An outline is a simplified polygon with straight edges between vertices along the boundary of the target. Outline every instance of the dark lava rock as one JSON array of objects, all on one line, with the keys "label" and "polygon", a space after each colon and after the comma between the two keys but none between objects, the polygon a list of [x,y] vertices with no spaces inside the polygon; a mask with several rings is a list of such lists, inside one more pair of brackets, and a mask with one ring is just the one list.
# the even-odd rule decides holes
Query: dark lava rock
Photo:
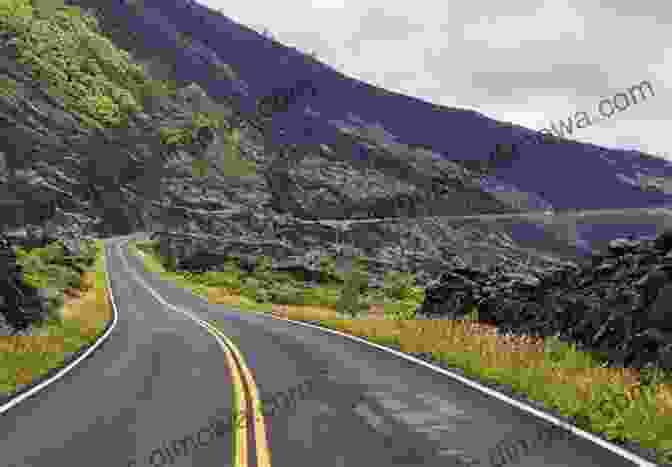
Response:
[{"label": "dark lava rock", "polygon": [[478,271],[461,268],[446,272],[427,288],[425,300],[418,312],[426,316],[456,318],[464,307],[465,299],[479,302],[479,317],[482,321],[496,325],[502,330],[520,334],[532,334],[541,336],[560,335],[587,350],[600,351],[611,363],[639,367],[652,364],[672,370],[672,284],[669,272],[670,257],[665,254],[672,246],[672,233],[666,231],[652,242],[618,239],[611,241],[609,245],[610,254],[593,257],[592,265],[587,265],[582,268],[548,268],[537,275],[504,273],[493,270],[486,278]]}]

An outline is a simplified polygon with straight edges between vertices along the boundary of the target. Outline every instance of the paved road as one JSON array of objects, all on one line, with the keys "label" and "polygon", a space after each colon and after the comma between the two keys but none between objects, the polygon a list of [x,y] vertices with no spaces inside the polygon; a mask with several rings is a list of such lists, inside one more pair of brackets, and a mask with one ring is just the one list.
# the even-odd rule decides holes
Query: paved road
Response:
[{"label": "paved road", "polygon": [[[231,410],[232,381],[224,363],[224,353],[214,337],[177,310],[188,310],[202,319],[215,320],[225,335],[238,346],[264,398],[292,387],[327,370],[327,375],[320,378],[303,401],[265,420],[272,465],[285,467],[308,466],[459,466],[471,459],[490,466],[488,452],[502,439],[531,438],[548,423],[426,367],[343,337],[258,314],[240,312],[218,305],[211,305],[142,269],[141,261],[120,248],[121,239],[107,241],[112,288],[120,315],[119,325],[105,344],[72,373],[0,417],[2,464],[13,467],[94,466],[126,467],[164,465],[158,455],[150,463],[149,454],[164,443],[196,433],[214,418],[227,419]],[[630,466],[635,464],[589,441],[569,434],[569,438],[538,449],[517,463],[520,467],[557,466]],[[176,466],[219,467],[232,464],[232,436],[225,436],[174,461]]]},{"label": "paved road", "polygon": [[389,218],[347,219],[296,220],[297,223],[312,224],[320,224],[348,229],[351,224],[363,224],[393,222],[408,220],[422,219],[448,221],[475,220],[487,221],[491,220],[524,219],[555,223],[562,223],[571,219],[599,215],[625,215],[648,214],[661,214],[672,215],[672,209],[662,208],[634,208],[612,209],[595,209],[547,214],[545,210],[526,211],[518,213],[488,214],[437,216],[395,217]]}]

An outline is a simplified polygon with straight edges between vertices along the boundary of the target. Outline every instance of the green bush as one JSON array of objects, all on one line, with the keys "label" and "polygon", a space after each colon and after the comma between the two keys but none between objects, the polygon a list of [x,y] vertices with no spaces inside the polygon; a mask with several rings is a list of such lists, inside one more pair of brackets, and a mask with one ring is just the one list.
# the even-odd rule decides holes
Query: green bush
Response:
[{"label": "green bush", "polygon": [[319,265],[321,275],[320,280],[321,283],[334,282],[343,282],[339,275],[336,269],[336,262],[334,257],[328,256],[322,256],[319,260],[320,267]]},{"label": "green bush", "polygon": [[339,313],[348,314],[354,317],[356,316],[362,311],[366,309],[367,305],[360,302],[360,297],[362,289],[365,285],[366,281],[366,274],[357,267],[357,265],[353,265],[353,270],[348,274],[347,274],[343,290],[336,305],[336,308]]},{"label": "green bush", "polygon": [[270,291],[271,297],[271,301],[274,303],[289,305],[302,304],[303,302],[302,292],[296,288],[291,285],[281,283],[271,290]]},{"label": "green bush", "polygon": [[51,261],[55,258],[60,261],[64,259],[58,256],[58,244],[55,248],[52,243],[49,247],[33,249],[30,253],[22,249],[17,249],[17,263],[22,266],[23,281],[32,288],[42,288],[53,287],[63,290],[68,287],[81,288],[81,275],[76,271],[71,268],[57,264]]},{"label": "green bush", "polygon": [[0,95],[3,95],[7,97],[12,97],[16,95],[17,89],[17,82],[11,78],[5,77],[0,77]]},{"label": "green bush", "polygon": [[205,285],[212,287],[221,287],[229,289],[241,289],[241,283],[240,274],[233,272],[229,272],[207,271],[200,276],[199,280]]},{"label": "green bush", "polygon": [[272,269],[272,258],[268,256],[261,256],[257,258],[257,262],[254,270],[252,274],[253,277],[264,283],[271,283],[274,279],[274,273]]},{"label": "green bush", "polygon": [[256,292],[255,298],[256,302],[261,303],[267,303],[271,301],[272,297],[272,293],[268,290],[264,288],[259,288]]},{"label": "green bush", "polygon": [[387,297],[398,300],[405,300],[417,297],[417,293],[414,289],[415,279],[413,274],[393,271],[386,273],[384,281],[383,292]]},{"label": "green bush", "polygon": [[317,287],[313,288],[307,288],[302,293],[302,303],[306,305],[330,307],[334,307],[338,301],[340,296],[340,292],[338,289],[331,287]]},{"label": "green bush", "polygon": [[240,288],[240,293],[241,295],[251,299],[256,299],[258,289],[260,288],[261,282],[256,279],[252,277],[246,277],[242,280],[242,284]]},{"label": "green bush", "polygon": [[178,265],[178,261],[177,260],[174,256],[170,255],[160,255],[156,254],[163,267],[168,271],[176,271]]},{"label": "green bush", "polygon": [[46,263],[51,263],[62,262],[65,256],[65,250],[60,242],[53,242],[48,245],[42,248],[36,248],[31,251],[31,254],[36,255]]},{"label": "green bush", "polygon": [[383,304],[384,313],[389,317],[393,319],[405,320],[410,319],[414,319],[416,315],[417,303],[412,301],[403,301],[399,302],[392,302]]},{"label": "green bush", "polygon": [[46,306],[48,315],[47,320],[53,322],[62,322],[61,315],[57,312],[64,304],[64,299],[62,290],[61,290],[56,287],[45,287],[43,290],[43,294],[47,297],[47,302]]},{"label": "green bush", "polygon": [[193,135],[192,131],[188,128],[159,128],[159,135],[163,144],[170,145],[187,145],[193,143]]}]

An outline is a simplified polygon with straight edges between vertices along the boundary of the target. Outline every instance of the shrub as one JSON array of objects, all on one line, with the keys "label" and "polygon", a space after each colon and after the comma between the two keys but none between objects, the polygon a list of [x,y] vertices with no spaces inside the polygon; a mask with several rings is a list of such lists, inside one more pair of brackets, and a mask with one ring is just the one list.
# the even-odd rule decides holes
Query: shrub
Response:
[{"label": "shrub", "polygon": [[365,282],[365,274],[354,265],[352,271],[347,275],[341,296],[336,304],[336,308],[339,313],[348,314],[354,317],[366,308],[365,304],[360,303],[361,290]]},{"label": "shrub", "polygon": [[62,318],[58,311],[64,304],[63,292],[56,287],[46,287],[40,290],[40,295],[46,299],[46,304],[48,315],[47,319],[53,321],[62,322]]},{"label": "shrub", "polygon": [[12,97],[16,95],[17,87],[17,82],[11,78],[5,77],[0,77],[0,95],[3,95],[7,97]]},{"label": "shrub", "polygon": [[291,285],[282,283],[275,288],[270,291],[271,296],[271,300],[275,303],[288,305],[297,304],[302,304],[302,296],[301,291]]},{"label": "shrub", "polygon": [[177,260],[174,256],[170,255],[157,255],[159,260],[164,268],[168,271],[176,271],[178,265],[178,261]]},{"label": "shrub", "polygon": [[258,289],[260,288],[261,282],[254,278],[250,277],[247,277],[242,280],[242,284],[240,288],[240,293],[241,295],[251,299],[256,299]]},{"label": "shrub", "polygon": [[259,303],[266,303],[271,301],[272,297],[272,293],[268,290],[264,288],[260,288],[256,290],[255,300]]},{"label": "shrub", "polygon": [[331,287],[317,287],[313,288],[309,288],[303,291],[303,304],[308,305],[330,307],[335,306],[338,301],[340,296],[340,292],[338,289]]},{"label": "shrub", "polygon": [[257,262],[254,270],[252,274],[255,278],[265,283],[272,282],[274,274],[272,268],[272,258],[268,256],[261,256],[257,258]]},{"label": "shrub", "polygon": [[413,274],[393,271],[385,274],[383,290],[384,294],[390,298],[398,300],[405,300],[417,296],[417,293],[414,289],[415,278]]},{"label": "shrub", "polygon": [[191,144],[193,141],[193,135],[191,130],[187,128],[159,128],[159,135],[163,144],[170,145],[182,145]]},{"label": "shrub", "polygon": [[200,276],[200,281],[207,286],[216,287],[221,287],[229,289],[241,289],[241,284],[240,275],[233,272],[229,272],[207,271]]},{"label": "shrub", "polygon": [[17,262],[22,268],[23,283],[33,288],[38,288],[55,287],[63,291],[66,287],[81,288],[81,275],[70,267],[55,263],[56,261],[64,263],[63,252],[62,246],[55,242],[43,248],[36,248],[29,252],[20,248],[17,251]]},{"label": "shrub", "polygon": [[323,256],[319,258],[320,270],[320,282],[325,283],[333,281],[341,281],[336,269],[336,262],[334,258],[330,256]]},{"label": "shrub", "polygon": [[399,302],[385,303],[383,307],[386,315],[392,319],[405,320],[414,319],[416,315],[417,303],[410,301],[403,301]]}]

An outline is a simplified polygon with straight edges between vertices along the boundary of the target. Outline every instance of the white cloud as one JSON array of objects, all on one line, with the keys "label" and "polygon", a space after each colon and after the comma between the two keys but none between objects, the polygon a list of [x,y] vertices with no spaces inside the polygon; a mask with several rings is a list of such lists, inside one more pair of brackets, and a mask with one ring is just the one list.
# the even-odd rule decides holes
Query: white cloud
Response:
[{"label": "white cloud", "polygon": [[315,51],[319,59],[348,75],[381,87],[439,104],[477,110],[491,117],[538,129],[583,111],[595,115],[599,101],[644,80],[652,81],[656,95],[603,122],[577,131],[574,136],[579,141],[662,154],[672,153],[672,144],[664,128],[669,127],[672,80],[672,36],[668,33],[672,22],[672,3],[623,0],[519,0],[513,2],[493,2],[489,0],[392,2],[385,0],[298,0],[276,3],[259,0],[232,3],[221,0],[201,0],[204,4],[219,10],[236,21],[259,30],[266,26],[281,42],[304,51]]}]

